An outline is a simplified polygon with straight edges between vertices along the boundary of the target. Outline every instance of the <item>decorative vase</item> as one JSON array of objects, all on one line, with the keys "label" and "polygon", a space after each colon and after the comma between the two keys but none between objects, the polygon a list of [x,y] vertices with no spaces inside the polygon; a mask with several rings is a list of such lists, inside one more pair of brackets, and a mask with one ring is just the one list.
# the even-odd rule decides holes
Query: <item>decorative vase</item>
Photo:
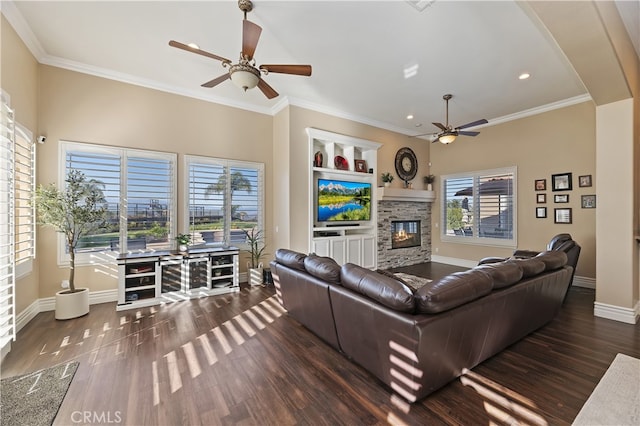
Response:
[{"label": "decorative vase", "polygon": [[251,286],[257,286],[263,284],[263,264],[264,263],[260,262],[257,268],[252,268],[248,265],[248,281]]},{"label": "decorative vase", "polygon": [[390,182],[384,182],[384,187],[389,187],[390,186]]},{"label": "decorative vase", "polygon": [[323,163],[323,155],[321,151],[317,151],[314,156],[314,167],[322,167]]},{"label": "decorative vase", "polygon": [[432,185],[433,184],[429,183],[427,185],[427,190],[431,191],[433,190]]},{"label": "decorative vase", "polygon": [[55,319],[60,320],[64,320],[71,319],[83,316],[89,313],[89,288],[78,288],[76,292],[72,293],[68,290],[63,290],[56,293],[55,298]]}]

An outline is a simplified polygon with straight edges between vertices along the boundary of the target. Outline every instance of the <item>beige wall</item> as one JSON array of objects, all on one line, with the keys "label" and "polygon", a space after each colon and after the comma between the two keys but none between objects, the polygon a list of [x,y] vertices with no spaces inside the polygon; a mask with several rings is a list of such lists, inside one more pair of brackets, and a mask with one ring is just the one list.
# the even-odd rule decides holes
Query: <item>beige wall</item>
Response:
[{"label": "beige wall", "polygon": [[[581,195],[596,194],[596,187],[578,188],[578,176],[591,174],[595,183],[595,107],[590,101],[580,104],[481,129],[481,134],[473,138],[459,137],[452,145],[433,144],[431,152],[433,173],[438,176],[454,173],[517,166],[517,247],[523,249],[542,250],[553,236],[568,231],[582,247],[576,275],[595,278],[595,217],[597,209],[581,209]],[[442,242],[440,238],[440,228],[433,228],[432,251],[434,255],[477,261],[486,256],[509,256],[513,249],[507,248],[476,246],[468,244]],[[573,172],[573,190],[569,192],[569,204],[554,205],[551,187],[551,174]],[[535,219],[536,193],[533,181],[537,179],[547,179],[547,204],[547,219]],[[553,207],[572,207],[573,224],[553,224]],[[432,218],[434,225],[441,222],[442,199],[439,193],[432,209]]]},{"label": "beige wall", "polygon": [[[42,160],[38,168],[38,181],[42,183],[57,182],[59,141],[64,140],[178,153],[178,229],[183,230],[183,206],[185,205],[182,176],[184,155],[189,154],[261,162],[265,162],[265,200],[267,245],[271,246],[272,212],[272,184],[273,120],[271,116],[228,107],[47,66],[41,66],[39,83],[40,89],[40,132],[47,134],[47,143],[39,146],[38,154]],[[38,250],[41,261],[41,267],[46,273],[40,283],[40,297],[52,296],[60,287],[59,282],[67,276],[68,270],[57,265],[55,234],[51,229],[39,229]],[[117,288],[114,264],[107,265],[79,267],[76,279],[79,286],[87,286],[93,291]],[[241,269],[244,269],[245,261],[241,260]]]},{"label": "beige wall", "polygon": [[[0,49],[0,87],[9,94],[12,108],[16,111],[16,121],[31,131],[34,136],[38,136],[37,120],[37,88],[38,63],[15,32],[4,16],[0,14],[0,28],[1,32]],[[20,278],[16,283],[16,312],[19,313],[39,298],[38,277],[38,258],[33,262],[33,269],[31,273]],[[39,158],[37,163],[43,163],[43,159]]]},{"label": "beige wall", "polygon": [[422,176],[429,174],[429,143],[425,141],[408,137],[404,135],[367,125],[297,107],[290,107],[290,193],[296,201],[292,203],[290,208],[291,228],[291,249],[305,252],[309,251],[309,176],[308,169],[311,165],[313,153],[310,152],[307,134],[305,128],[310,127],[346,135],[383,144],[378,153],[378,167],[374,171],[381,187],[380,174],[386,171],[391,172],[396,178],[392,185],[401,188],[402,184],[395,173],[394,160],[397,150],[403,147],[409,147],[413,149],[418,159],[418,170],[413,188],[422,189]]}]

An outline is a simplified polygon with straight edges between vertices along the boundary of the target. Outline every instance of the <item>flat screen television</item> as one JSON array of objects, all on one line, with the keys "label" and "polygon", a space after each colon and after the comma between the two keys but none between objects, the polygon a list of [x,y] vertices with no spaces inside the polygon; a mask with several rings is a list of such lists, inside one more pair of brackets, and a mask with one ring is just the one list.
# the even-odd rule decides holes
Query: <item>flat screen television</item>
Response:
[{"label": "flat screen television", "polygon": [[371,220],[371,184],[364,182],[317,178],[316,195],[316,217],[318,226],[333,226],[352,225]]}]

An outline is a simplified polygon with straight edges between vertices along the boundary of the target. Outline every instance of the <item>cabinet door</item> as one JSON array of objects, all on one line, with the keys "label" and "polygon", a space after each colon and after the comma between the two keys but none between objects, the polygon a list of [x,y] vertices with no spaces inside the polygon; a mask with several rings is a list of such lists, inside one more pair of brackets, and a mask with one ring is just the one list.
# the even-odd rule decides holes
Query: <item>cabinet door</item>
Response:
[{"label": "cabinet door", "polygon": [[330,240],[326,238],[320,239],[314,239],[312,242],[312,252],[317,254],[319,256],[331,256],[330,244]]},{"label": "cabinet door", "polygon": [[377,251],[377,242],[375,236],[362,236],[362,260],[361,266],[365,268],[371,269],[375,269],[377,265],[376,259]]},{"label": "cabinet door", "polygon": [[339,265],[343,265],[347,261],[347,257],[346,238],[337,238],[335,239],[331,239],[331,252],[330,257],[332,257]]},{"label": "cabinet door", "polygon": [[347,237],[346,243],[347,247],[347,262],[353,263],[362,266],[362,237],[358,235],[358,236]]}]

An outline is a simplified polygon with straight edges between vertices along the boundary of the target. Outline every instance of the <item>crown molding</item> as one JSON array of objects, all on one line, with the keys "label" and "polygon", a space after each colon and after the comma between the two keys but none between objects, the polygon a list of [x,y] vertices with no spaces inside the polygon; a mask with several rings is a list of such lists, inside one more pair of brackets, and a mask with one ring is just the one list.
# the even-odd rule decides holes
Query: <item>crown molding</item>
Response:
[{"label": "crown molding", "polygon": [[35,35],[12,0],[2,0],[0,3],[0,11],[5,17],[14,29],[18,35],[38,62],[41,62],[41,59],[46,56],[45,50],[44,49]]}]

